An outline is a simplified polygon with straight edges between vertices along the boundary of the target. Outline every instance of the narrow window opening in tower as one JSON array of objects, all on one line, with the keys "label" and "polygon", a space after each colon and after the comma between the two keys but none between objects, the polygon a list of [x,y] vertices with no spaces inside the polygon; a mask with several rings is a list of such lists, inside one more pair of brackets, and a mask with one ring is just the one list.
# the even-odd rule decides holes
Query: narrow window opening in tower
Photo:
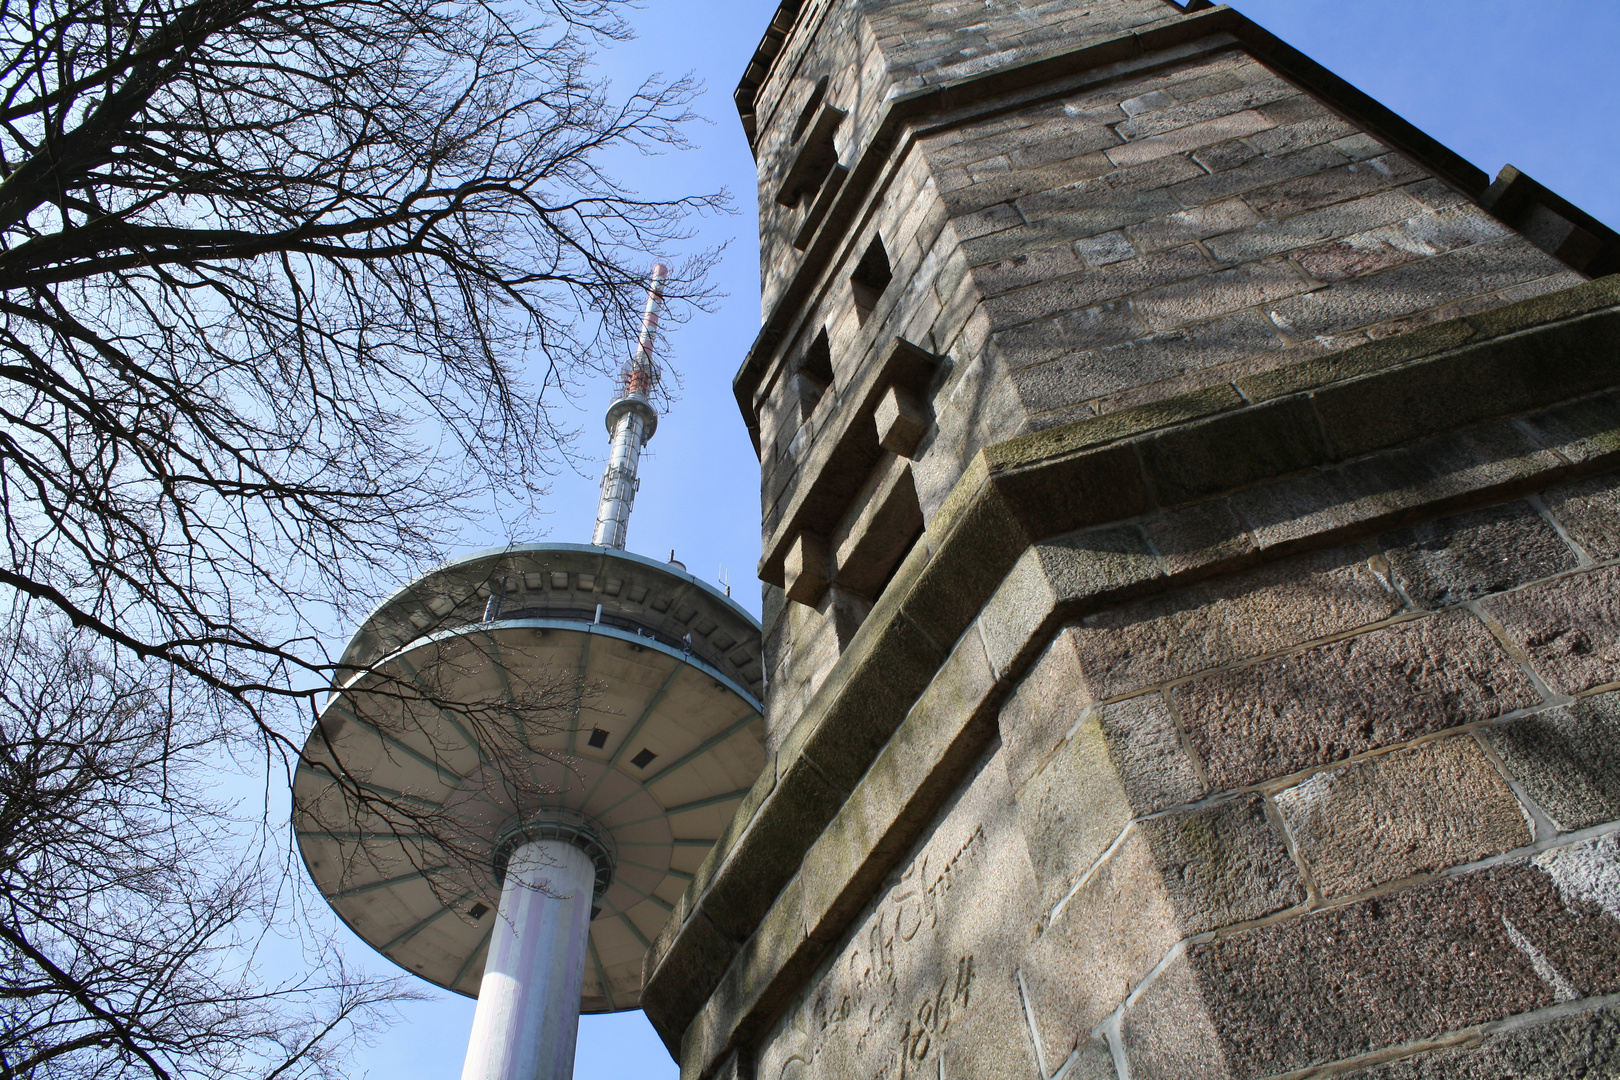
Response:
[{"label": "narrow window opening in tower", "polygon": [[833,373],[828,335],[823,329],[811,343],[795,368],[789,391],[796,403],[798,421],[802,423],[810,418],[816,406],[833,382]]},{"label": "narrow window opening in tower", "polygon": [[857,316],[860,323],[864,324],[893,277],[890,262],[880,236],[876,236],[850,276]]},{"label": "narrow window opening in tower", "polygon": [[816,337],[806,351],[799,369],[800,373],[818,382],[823,389],[830,387],[834,380],[830,351],[829,338],[824,328]]},{"label": "narrow window opening in tower", "polygon": [[793,128],[790,142],[796,143],[802,137],[825,98],[830,80],[830,76],[822,76],[815,85]]}]

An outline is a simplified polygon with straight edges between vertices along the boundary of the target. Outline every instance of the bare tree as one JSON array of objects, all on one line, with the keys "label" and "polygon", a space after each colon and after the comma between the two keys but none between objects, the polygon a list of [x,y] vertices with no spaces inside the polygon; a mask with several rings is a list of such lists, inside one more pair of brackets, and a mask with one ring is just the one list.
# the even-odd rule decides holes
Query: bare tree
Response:
[{"label": "bare tree", "polygon": [[[0,4],[0,482],[11,661],[0,743],[8,787],[0,843],[2,1076],[224,1075],[286,1055],[280,1075],[320,1075],[329,1038],[394,992],[337,972],[327,983],[266,989],[230,965],[249,917],[271,918],[275,889],[254,857],[203,868],[191,858],[209,845],[180,822],[226,820],[200,797],[195,763],[248,741],[289,771],[336,667],[322,642],[404,574],[440,559],[465,508],[493,495],[524,502],[567,453],[569,431],[554,409],[588,375],[614,367],[633,326],[648,262],[688,237],[689,215],[724,208],[724,195],[645,200],[603,171],[605,151],[681,147],[693,84],[653,79],[618,99],[592,78],[592,48],[628,34],[616,0],[39,0]],[[676,307],[704,304],[709,254],[687,259],[667,292]],[[99,830],[115,841],[102,864],[83,863]],[[284,1002],[326,1002],[288,1027]],[[49,703],[50,726],[36,731],[27,715]],[[55,881],[62,892],[35,903],[28,892]]]},{"label": "bare tree", "polygon": [[[0,5],[6,53],[0,76],[0,475],[8,556],[0,581],[139,656],[159,658],[233,694],[282,693],[311,653],[286,626],[311,629],[306,613],[363,609],[384,577],[438,557],[449,515],[483,492],[528,491],[555,461],[561,438],[547,394],[613,362],[634,317],[648,254],[681,238],[685,213],[718,205],[718,197],[644,202],[619,187],[595,164],[604,148],[678,146],[692,85],[651,81],[616,106],[589,78],[590,38],[623,36],[616,0],[558,0],[508,9],[475,0],[123,0]],[[702,259],[674,295],[701,298]],[[537,387],[522,378],[526,362],[542,372]]]},{"label": "bare tree", "polygon": [[227,807],[198,793],[217,774],[220,735],[211,710],[191,708],[173,675],[158,665],[117,663],[114,651],[84,631],[68,631],[56,620],[25,635],[14,620],[0,637],[0,1077],[72,1078],[264,1076],[337,1077],[344,1039],[368,1033],[407,992],[394,982],[353,976],[335,958],[278,982],[266,981],[253,959],[253,947],[278,913],[275,867],[257,862]]}]

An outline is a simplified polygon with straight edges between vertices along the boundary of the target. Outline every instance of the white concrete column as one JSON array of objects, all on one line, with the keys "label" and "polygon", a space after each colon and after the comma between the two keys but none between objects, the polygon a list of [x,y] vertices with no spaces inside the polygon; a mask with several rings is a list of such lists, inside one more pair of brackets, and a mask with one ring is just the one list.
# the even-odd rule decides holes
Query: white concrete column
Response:
[{"label": "white concrete column", "polygon": [[519,845],[510,858],[481,984],[462,1080],[571,1080],[595,875],[593,860],[577,846],[562,840],[535,840]]}]

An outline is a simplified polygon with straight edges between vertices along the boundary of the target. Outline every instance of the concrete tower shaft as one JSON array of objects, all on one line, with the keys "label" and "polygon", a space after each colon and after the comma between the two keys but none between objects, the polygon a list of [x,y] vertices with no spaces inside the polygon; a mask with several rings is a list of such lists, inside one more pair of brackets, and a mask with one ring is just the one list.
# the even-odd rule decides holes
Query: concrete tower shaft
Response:
[{"label": "concrete tower shaft", "polygon": [[637,350],[623,371],[619,395],[607,409],[606,424],[612,438],[611,450],[601,483],[601,494],[592,545],[623,549],[626,543],[628,520],[639,485],[638,474],[641,449],[656,431],[657,415],[649,399],[660,378],[654,354],[659,323],[658,311],[670,269],[661,262],[653,268]]}]

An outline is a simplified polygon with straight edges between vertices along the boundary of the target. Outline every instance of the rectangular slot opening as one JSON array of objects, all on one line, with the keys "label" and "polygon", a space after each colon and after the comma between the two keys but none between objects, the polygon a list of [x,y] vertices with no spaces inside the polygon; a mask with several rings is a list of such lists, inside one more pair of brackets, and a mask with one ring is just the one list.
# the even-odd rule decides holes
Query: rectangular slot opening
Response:
[{"label": "rectangular slot opening", "polygon": [[850,277],[858,321],[864,324],[893,277],[890,262],[880,236],[876,235]]},{"label": "rectangular slot opening", "polygon": [[588,738],[587,742],[590,747],[599,749],[604,747],[608,738],[610,733],[599,728],[594,728]]}]

